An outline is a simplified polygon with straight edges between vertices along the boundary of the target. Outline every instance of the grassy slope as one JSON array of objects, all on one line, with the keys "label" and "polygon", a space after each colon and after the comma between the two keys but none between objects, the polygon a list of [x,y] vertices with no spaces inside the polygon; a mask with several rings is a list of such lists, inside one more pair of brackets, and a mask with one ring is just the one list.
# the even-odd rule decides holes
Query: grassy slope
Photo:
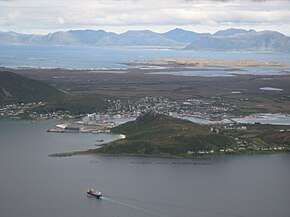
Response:
[{"label": "grassy slope", "polygon": [[229,137],[213,134],[205,127],[188,121],[157,114],[151,112],[142,116],[133,122],[129,122],[113,129],[113,132],[118,133],[126,134],[126,139],[115,141],[108,144],[97,150],[95,150],[99,153],[122,154],[140,154],[170,156],[179,156],[184,154],[188,151],[211,150],[211,149],[218,150],[218,149],[230,146],[233,142]]},{"label": "grassy slope", "polygon": [[58,111],[60,110],[64,111],[68,111],[73,114],[77,114],[92,113],[98,111],[104,111],[107,106],[106,102],[104,101],[102,97],[98,96],[67,96],[60,100],[52,102],[51,102],[42,107],[37,107],[39,108],[34,109],[34,111],[42,113]]},{"label": "grassy slope", "polygon": [[[239,131],[240,132],[234,131],[228,131],[227,134],[234,137],[238,137],[244,140],[252,142],[254,144],[259,147],[280,146],[290,146],[290,135],[289,126],[270,125],[266,124],[248,124],[250,125],[245,125],[247,126],[247,130]],[[281,133],[280,130],[284,130]]]},{"label": "grassy slope", "polygon": [[48,102],[45,106],[34,108],[34,111],[41,112],[49,112],[61,110],[69,111],[74,114],[95,112],[105,110],[106,104],[102,98],[98,96],[74,96],[66,94],[59,90],[43,82],[35,80],[16,74],[12,72],[4,71],[0,71],[0,104],[18,103],[25,102]]},{"label": "grassy slope", "polygon": [[51,101],[59,100],[66,95],[53,87],[52,87],[45,83],[24,77],[11,72],[5,71],[0,71],[0,104],[8,103],[27,102]]}]

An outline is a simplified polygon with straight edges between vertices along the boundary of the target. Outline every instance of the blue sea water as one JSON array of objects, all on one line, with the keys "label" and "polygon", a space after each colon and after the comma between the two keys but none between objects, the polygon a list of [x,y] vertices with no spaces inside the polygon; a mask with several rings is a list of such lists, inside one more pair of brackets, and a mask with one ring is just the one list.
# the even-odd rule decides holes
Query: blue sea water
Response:
[{"label": "blue sea water", "polygon": [[268,61],[290,63],[290,53],[264,53],[242,52],[226,52],[196,51],[173,50],[167,49],[115,48],[85,47],[61,46],[45,46],[9,45],[0,45],[0,67],[14,67],[51,68],[87,69],[120,68],[126,69],[128,66],[121,64],[132,60],[157,59],[160,58],[183,58],[206,59],[242,60],[246,60],[250,59],[262,61]]}]

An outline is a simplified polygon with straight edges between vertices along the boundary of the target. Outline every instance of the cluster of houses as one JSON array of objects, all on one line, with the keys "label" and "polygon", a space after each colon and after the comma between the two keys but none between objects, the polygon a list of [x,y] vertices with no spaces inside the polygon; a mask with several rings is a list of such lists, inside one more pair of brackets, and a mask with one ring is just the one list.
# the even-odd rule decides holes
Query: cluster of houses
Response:
[{"label": "cluster of houses", "polygon": [[15,117],[25,113],[28,110],[32,109],[36,107],[45,105],[45,103],[43,102],[34,102],[32,103],[23,103],[7,104],[0,106],[0,117]]},{"label": "cluster of houses", "polygon": [[190,99],[175,101],[168,98],[160,96],[154,97],[148,97],[125,99],[109,100],[110,107],[107,111],[107,114],[119,114],[123,116],[126,115],[130,115],[134,118],[140,114],[148,112],[152,110],[158,113],[179,117],[197,117],[214,121],[218,120],[219,121],[226,117],[228,112],[232,110],[231,106],[223,102],[222,102],[217,105],[215,100],[210,100]]}]

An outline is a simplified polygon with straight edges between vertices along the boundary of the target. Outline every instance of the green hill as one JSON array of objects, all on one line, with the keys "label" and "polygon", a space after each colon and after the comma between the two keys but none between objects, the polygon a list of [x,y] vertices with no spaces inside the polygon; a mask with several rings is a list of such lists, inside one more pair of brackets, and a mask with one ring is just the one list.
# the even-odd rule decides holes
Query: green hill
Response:
[{"label": "green hill", "polygon": [[21,76],[12,72],[4,71],[0,71],[0,104],[14,103],[25,102],[40,102],[38,101],[46,102],[58,100],[65,96],[65,94],[51,86],[45,83]]},{"label": "green hill", "polygon": [[193,123],[189,121],[170,117],[163,115],[157,114],[153,112],[150,112],[141,116],[135,121],[126,123],[117,127],[112,130],[115,133],[125,134],[127,138],[109,143],[99,149],[93,150],[98,153],[115,154],[139,154],[144,155],[167,156],[182,156],[187,155],[188,151],[193,152],[215,150],[222,148],[228,147],[234,142],[230,137],[214,134],[207,127]]},{"label": "green hill", "polygon": [[37,108],[33,110],[39,113],[44,113],[60,111],[68,111],[72,114],[76,115],[80,114],[91,113],[99,111],[103,111],[107,108],[107,104],[103,99],[103,98],[97,95],[87,96],[73,96],[69,95],[58,101],[53,101],[41,107],[37,107]]},{"label": "green hill", "polygon": [[4,71],[0,71],[0,105],[3,105],[12,103],[16,103],[41,102],[45,102],[47,103],[43,106],[33,108],[33,111],[40,113],[44,113],[58,111],[68,111],[73,114],[89,113],[104,110],[107,106],[104,100],[99,96],[94,95],[92,96],[75,96],[67,94],[43,82],[35,80],[16,74],[12,72]]}]

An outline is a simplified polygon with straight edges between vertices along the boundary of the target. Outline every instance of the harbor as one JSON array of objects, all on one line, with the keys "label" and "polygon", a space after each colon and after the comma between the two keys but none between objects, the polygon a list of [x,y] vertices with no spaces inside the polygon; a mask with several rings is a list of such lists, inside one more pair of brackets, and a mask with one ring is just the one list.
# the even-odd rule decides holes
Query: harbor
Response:
[{"label": "harbor", "polygon": [[85,116],[80,120],[71,122],[67,122],[60,124],[56,124],[54,128],[48,129],[47,132],[52,133],[89,133],[93,134],[106,133],[110,133],[110,130],[115,127],[123,123],[134,120],[136,119],[132,117],[122,116],[121,115],[117,116],[102,115],[94,113],[95,114],[88,114]]}]

